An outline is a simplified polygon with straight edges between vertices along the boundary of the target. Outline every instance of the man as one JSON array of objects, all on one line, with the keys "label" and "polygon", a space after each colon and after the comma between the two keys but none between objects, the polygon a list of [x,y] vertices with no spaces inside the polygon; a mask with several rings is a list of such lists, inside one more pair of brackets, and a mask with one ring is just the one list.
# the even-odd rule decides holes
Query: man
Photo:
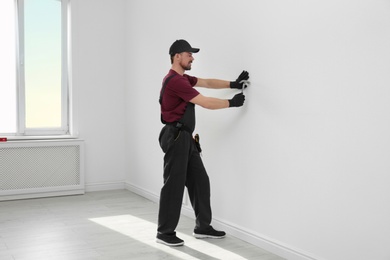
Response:
[{"label": "man", "polygon": [[208,109],[220,109],[232,107],[241,107],[244,103],[245,97],[241,92],[229,100],[203,96],[193,86],[217,89],[230,88],[242,89],[249,78],[249,73],[245,71],[233,82],[215,79],[204,79],[186,75],[185,71],[190,70],[194,60],[193,53],[197,53],[200,49],[194,48],[185,40],[177,40],[171,45],[169,52],[171,59],[171,69],[163,81],[163,86],[160,93],[161,115],[161,121],[166,125],[162,128],[159,138],[160,145],[164,153],[164,184],[161,190],[158,220],[157,237],[157,242],[170,246],[182,246],[185,242],[177,237],[175,230],[179,220],[184,190],[186,185],[190,200],[196,216],[196,223],[193,235],[197,238],[221,238],[225,237],[225,232],[216,230],[210,225],[212,218],[210,203],[210,184],[208,176],[200,156],[200,146],[197,138],[193,139],[192,134],[195,128],[195,114],[194,105],[198,105]]}]

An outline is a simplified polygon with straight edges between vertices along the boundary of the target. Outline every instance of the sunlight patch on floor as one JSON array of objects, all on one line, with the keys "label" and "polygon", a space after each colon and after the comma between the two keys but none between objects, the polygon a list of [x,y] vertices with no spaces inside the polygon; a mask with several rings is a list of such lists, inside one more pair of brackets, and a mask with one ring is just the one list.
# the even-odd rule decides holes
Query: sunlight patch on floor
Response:
[{"label": "sunlight patch on floor", "polygon": [[169,247],[155,242],[156,228],[156,224],[134,216],[128,215],[121,215],[115,216],[88,219],[100,225],[127,236],[138,241],[182,259],[200,259],[197,257],[191,255],[198,255],[196,254],[206,255],[211,258],[219,259],[223,255],[224,259],[246,260],[246,258],[207,242],[207,240],[198,239],[180,232],[177,233],[178,237],[182,238],[185,242],[184,247]]}]

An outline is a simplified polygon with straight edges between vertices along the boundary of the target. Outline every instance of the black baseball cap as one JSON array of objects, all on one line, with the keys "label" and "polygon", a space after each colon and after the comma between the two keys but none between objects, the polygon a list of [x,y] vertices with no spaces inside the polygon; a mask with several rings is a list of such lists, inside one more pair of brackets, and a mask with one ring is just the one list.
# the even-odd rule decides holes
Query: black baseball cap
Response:
[{"label": "black baseball cap", "polygon": [[169,54],[172,56],[178,53],[187,52],[195,53],[199,52],[200,49],[198,48],[192,48],[191,46],[186,40],[180,39],[181,40],[176,40],[171,46],[169,50]]}]

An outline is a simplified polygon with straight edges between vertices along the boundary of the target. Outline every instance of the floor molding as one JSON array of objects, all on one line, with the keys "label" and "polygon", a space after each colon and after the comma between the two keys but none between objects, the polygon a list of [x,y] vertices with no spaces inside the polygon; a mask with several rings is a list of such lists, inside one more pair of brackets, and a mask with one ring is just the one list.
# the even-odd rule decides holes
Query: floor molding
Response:
[{"label": "floor molding", "polygon": [[118,190],[125,189],[125,181],[120,181],[116,182],[107,182],[93,183],[89,183],[85,184],[85,191],[88,192],[100,191],[113,190]]},{"label": "floor molding", "polygon": [[159,196],[156,194],[146,190],[138,187],[127,182],[125,184],[125,188],[130,191],[135,193],[141,196],[154,202],[159,202]]},{"label": "floor molding", "polygon": [[275,254],[285,258],[289,260],[320,260],[320,259],[298,249],[292,247],[281,242],[270,238],[260,234],[257,234],[251,231],[236,224],[230,223],[226,221],[218,219],[212,219],[216,227],[219,227],[226,231],[227,233],[232,235],[247,242],[269,251]]},{"label": "floor molding", "polygon": [[[242,240],[252,244],[269,251],[270,252],[285,258],[289,260],[322,260],[319,258],[317,258],[303,251],[282,243],[267,237],[260,234],[256,234],[244,228],[237,225],[221,219],[213,218],[213,225],[216,229],[220,229],[225,231],[229,234]],[[159,196],[151,192],[126,182],[126,189],[150,200],[155,202],[159,202]],[[193,219],[194,219],[194,214],[192,208],[188,203],[185,197],[183,200],[182,214]]]}]

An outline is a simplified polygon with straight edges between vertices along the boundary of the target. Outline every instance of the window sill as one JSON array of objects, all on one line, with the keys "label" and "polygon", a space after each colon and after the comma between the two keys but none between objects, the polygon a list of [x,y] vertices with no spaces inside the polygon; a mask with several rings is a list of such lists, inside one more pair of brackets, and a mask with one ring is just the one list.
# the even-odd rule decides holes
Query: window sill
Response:
[{"label": "window sill", "polygon": [[7,141],[4,142],[19,141],[34,141],[55,140],[74,139],[78,139],[78,136],[64,135],[53,135],[51,136],[6,136],[7,140]]}]

